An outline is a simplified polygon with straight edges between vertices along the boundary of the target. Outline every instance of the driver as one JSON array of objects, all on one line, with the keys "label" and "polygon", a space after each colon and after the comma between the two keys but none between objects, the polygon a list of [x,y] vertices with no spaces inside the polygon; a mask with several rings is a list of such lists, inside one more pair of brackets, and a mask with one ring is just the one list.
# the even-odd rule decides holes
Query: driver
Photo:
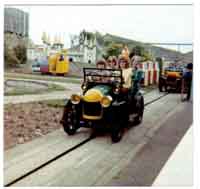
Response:
[{"label": "driver", "polygon": [[[102,77],[108,75],[108,72],[105,70],[104,69],[106,69],[106,62],[103,60],[99,60],[98,62],[97,60],[96,67],[96,68],[101,69],[97,71],[99,73],[96,73],[100,76],[95,76],[94,79],[95,81],[100,82],[105,82],[109,79],[106,77]],[[103,70],[101,70],[102,68]]]}]

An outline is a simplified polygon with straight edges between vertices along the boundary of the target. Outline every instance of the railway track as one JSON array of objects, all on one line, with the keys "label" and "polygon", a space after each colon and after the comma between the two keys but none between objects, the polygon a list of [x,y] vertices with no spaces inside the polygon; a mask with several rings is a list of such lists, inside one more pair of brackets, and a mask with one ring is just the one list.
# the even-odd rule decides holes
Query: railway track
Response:
[{"label": "railway track", "polygon": [[[18,177],[14,178],[16,179],[11,180],[3,185],[6,187],[12,186],[22,180],[31,175],[35,173],[41,169],[48,166],[52,163],[59,160],[61,158],[67,155],[76,150],[84,145],[85,145],[89,142],[95,138],[95,136],[90,136],[85,139],[81,141],[75,145],[68,149],[62,152],[51,158],[45,162],[39,165],[23,174]],[[168,95],[167,93],[160,95],[157,97],[149,100],[145,103],[145,107],[146,107],[158,101]]]}]

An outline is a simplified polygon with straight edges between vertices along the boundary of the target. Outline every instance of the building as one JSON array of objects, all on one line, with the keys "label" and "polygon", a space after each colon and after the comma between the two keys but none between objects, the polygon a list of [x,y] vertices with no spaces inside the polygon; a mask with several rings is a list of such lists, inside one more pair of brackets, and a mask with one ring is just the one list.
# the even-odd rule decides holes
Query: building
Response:
[{"label": "building", "polygon": [[33,45],[35,46],[28,47],[27,50],[27,56],[28,60],[32,60],[33,61],[37,59],[41,59],[45,57],[45,47],[42,45]]},{"label": "building", "polygon": [[29,35],[29,14],[21,10],[14,8],[5,8],[4,11],[4,32],[7,33],[13,33],[18,35],[22,37],[28,37]]},{"label": "building", "polygon": [[99,44],[98,45],[98,40],[96,34],[97,33],[93,33],[87,32],[83,30],[80,34],[79,36],[72,36],[71,39],[71,46],[68,50],[68,54],[71,59],[76,62],[87,63],[95,64],[98,59],[102,58],[102,55],[103,51]]},{"label": "building", "polygon": [[[26,54],[27,49],[29,33],[29,14],[21,10],[14,8],[4,8],[4,43],[5,65],[13,65],[17,64],[26,63],[26,62],[27,52]],[[23,53],[19,58],[19,55],[17,55],[16,49],[20,49]]]}]

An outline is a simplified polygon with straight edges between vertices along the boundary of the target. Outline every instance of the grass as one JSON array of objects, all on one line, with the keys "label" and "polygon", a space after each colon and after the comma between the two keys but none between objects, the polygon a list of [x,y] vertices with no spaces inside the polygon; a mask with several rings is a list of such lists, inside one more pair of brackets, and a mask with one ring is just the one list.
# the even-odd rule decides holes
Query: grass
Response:
[{"label": "grass", "polygon": [[3,94],[6,96],[12,96],[23,95],[38,94],[43,94],[49,92],[57,91],[61,91],[68,90],[63,87],[55,84],[48,84],[48,88],[47,90],[39,91],[29,91],[28,89],[24,88],[16,88],[9,92]]}]

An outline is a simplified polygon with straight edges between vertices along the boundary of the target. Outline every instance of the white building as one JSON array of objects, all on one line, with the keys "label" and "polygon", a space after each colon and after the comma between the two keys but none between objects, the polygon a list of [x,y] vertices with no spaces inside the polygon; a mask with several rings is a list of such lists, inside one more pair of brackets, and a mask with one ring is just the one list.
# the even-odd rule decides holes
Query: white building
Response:
[{"label": "white building", "polygon": [[[71,37],[71,47],[72,48],[68,49],[68,55],[72,60],[76,62],[89,63],[95,64],[97,60],[97,50],[98,46],[95,34],[83,31],[80,35],[75,37]],[[79,38],[79,40],[77,43],[77,38]]]},{"label": "white building", "polygon": [[27,56],[28,60],[32,60],[33,61],[37,59],[40,59],[46,56],[46,51],[44,45],[35,45],[31,47],[28,47],[27,50]]}]

